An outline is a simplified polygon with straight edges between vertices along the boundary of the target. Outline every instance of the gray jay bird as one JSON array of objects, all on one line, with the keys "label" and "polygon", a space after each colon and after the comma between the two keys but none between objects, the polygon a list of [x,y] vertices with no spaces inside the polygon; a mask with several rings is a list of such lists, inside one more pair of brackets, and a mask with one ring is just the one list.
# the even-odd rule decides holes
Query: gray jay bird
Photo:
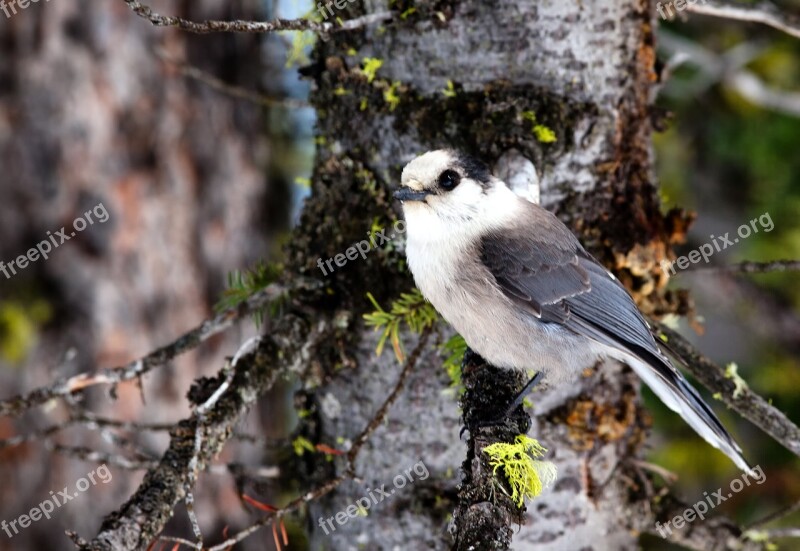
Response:
[{"label": "gray jay bird", "polygon": [[505,183],[492,175],[485,163],[450,149],[428,152],[410,162],[402,171],[401,188],[394,194],[402,203],[407,226],[406,258],[419,290],[477,353],[496,367],[542,373],[552,384],[576,378],[579,372],[602,358],[611,358],[627,363],[668,407],[679,414],[708,443],[724,452],[738,467],[747,472],[751,470],[740,449],[707,404],[660,349],[650,329],[628,292],[609,271],[587,252],[567,227],[550,212],[516,195]]}]

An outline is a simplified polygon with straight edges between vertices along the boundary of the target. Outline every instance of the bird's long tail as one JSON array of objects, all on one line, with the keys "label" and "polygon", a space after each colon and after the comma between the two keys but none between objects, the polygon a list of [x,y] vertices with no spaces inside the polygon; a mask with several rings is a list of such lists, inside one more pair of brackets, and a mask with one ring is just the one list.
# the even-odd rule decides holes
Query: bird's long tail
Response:
[{"label": "bird's long tail", "polygon": [[713,412],[698,393],[669,361],[666,357],[654,354],[646,350],[640,350],[638,354],[631,358],[630,365],[639,376],[668,407],[677,413],[702,437],[711,445],[725,453],[740,469],[748,473],[753,473],[752,469],[743,456],[741,450]]}]

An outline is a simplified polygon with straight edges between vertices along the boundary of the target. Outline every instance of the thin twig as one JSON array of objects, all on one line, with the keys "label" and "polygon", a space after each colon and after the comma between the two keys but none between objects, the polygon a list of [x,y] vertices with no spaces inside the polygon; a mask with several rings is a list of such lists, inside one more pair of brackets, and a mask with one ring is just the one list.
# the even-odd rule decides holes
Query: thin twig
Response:
[{"label": "thin twig", "polygon": [[800,510],[800,501],[797,501],[789,506],[769,514],[761,519],[758,520],[743,528],[744,531],[748,531],[757,529],[767,524],[774,522],[792,514]]},{"label": "thin twig", "polygon": [[182,18],[162,15],[155,12],[148,6],[143,4],[136,0],[124,0],[135,14],[149,21],[155,26],[166,27],[175,27],[188,32],[203,34],[219,32],[262,33],[281,31],[308,31],[326,34],[331,32],[356,30],[361,28],[390,20],[394,15],[390,12],[384,12],[365,15],[357,18],[345,21],[339,26],[331,22],[318,22],[307,19],[276,19],[272,21],[216,20],[208,20],[197,22]]},{"label": "thin twig", "polygon": [[55,452],[74,457],[87,462],[99,464],[111,465],[122,469],[135,471],[136,470],[152,469],[158,465],[158,460],[131,460],[120,455],[93,450],[89,448],[57,444],[53,446]]},{"label": "thin twig", "polygon": [[750,261],[744,261],[739,263],[727,265],[692,265],[684,271],[689,272],[711,271],[718,272],[726,272],[742,274],[757,274],[788,271],[796,271],[800,270],[800,260],[775,260],[762,262]]},{"label": "thin twig", "polygon": [[767,530],[765,534],[768,539],[769,540],[781,538],[800,538],[800,528],[777,528],[775,529]]},{"label": "thin twig", "polygon": [[170,56],[160,47],[155,53],[159,58],[171,64],[184,76],[203,83],[212,88],[226,95],[266,107],[284,107],[297,109],[309,107],[309,102],[294,98],[275,98],[267,96],[236,86],[229,84],[218,78],[198,68]]},{"label": "thin twig", "polygon": [[800,117],[800,93],[781,90],[769,86],[751,71],[742,70],[726,78],[725,83],[755,105],[795,117]]},{"label": "thin twig", "polygon": [[[276,283],[254,294],[238,306],[228,309],[214,317],[205,321],[173,342],[123,366],[102,369],[92,373],[84,373],[60,380],[24,395],[20,395],[0,401],[0,416],[8,416],[17,415],[57,397],[63,397],[91,386],[102,384],[116,384],[138,378],[158,366],[163,365],[177,356],[195,348],[200,344],[230,327],[236,322],[265,306],[291,289]],[[293,289],[300,288],[294,284]],[[299,285],[304,287],[308,282]]]},{"label": "thin twig", "polygon": [[764,1],[755,6],[747,5],[735,5],[712,0],[700,2],[688,2],[685,10],[698,14],[722,18],[763,24],[774,28],[795,37],[800,38],[800,20],[795,16],[781,12],[776,6],[769,2]]}]

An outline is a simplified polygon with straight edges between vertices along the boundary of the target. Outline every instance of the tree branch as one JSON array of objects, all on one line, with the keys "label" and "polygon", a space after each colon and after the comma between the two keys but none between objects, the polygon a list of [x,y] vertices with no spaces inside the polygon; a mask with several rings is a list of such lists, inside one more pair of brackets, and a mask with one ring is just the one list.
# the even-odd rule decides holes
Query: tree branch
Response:
[{"label": "tree branch", "polygon": [[[273,338],[264,338],[257,349],[241,358],[235,365],[226,365],[214,380],[200,379],[190,393],[190,398],[199,405],[190,417],[177,424],[170,432],[171,441],[156,467],[149,470],[134,495],[118,510],[107,516],[95,538],[90,543],[73,536],[73,540],[81,549],[92,550],[143,549],[161,532],[173,513],[175,506],[191,492],[190,482],[194,481],[197,472],[206,468],[232,435],[234,425],[256,400],[286,371],[285,367],[303,343],[298,341],[293,349],[282,350]],[[289,332],[296,329],[291,321],[285,320],[281,332]],[[312,331],[319,332],[325,324],[319,324]]]},{"label": "tree branch", "polygon": [[318,22],[307,19],[278,19],[263,22],[238,20],[208,20],[197,22],[178,17],[167,16],[156,13],[148,6],[143,4],[136,0],[124,0],[135,14],[149,21],[155,26],[168,27],[175,27],[188,32],[203,34],[222,32],[256,33],[260,34],[279,31],[310,31],[325,34],[331,32],[355,30],[364,27],[390,20],[394,15],[390,12],[383,12],[371,14],[345,21],[338,27],[332,22]]},{"label": "tree branch", "polygon": [[752,261],[744,261],[739,263],[727,265],[692,265],[685,271],[690,272],[710,271],[719,272],[726,272],[742,274],[756,274],[789,271],[796,271],[800,270],[800,260],[775,260],[762,262]]},{"label": "tree branch", "polygon": [[196,347],[203,342],[227,329],[236,322],[262,308],[291,290],[310,289],[315,285],[312,281],[299,279],[290,287],[275,283],[254,294],[236,307],[230,308],[212,318],[207,320],[169,344],[152,352],[141,358],[122,366],[102,369],[92,373],[84,373],[61,379],[49,385],[24,394],[0,401],[0,416],[15,416],[55,398],[68,396],[73,393],[98,384],[116,384],[140,377],[151,370]]},{"label": "tree branch", "polygon": [[715,0],[710,0],[702,2],[689,2],[686,7],[687,11],[702,15],[763,24],[774,28],[795,37],[800,38],[800,20],[795,16],[783,13],[772,3],[764,1],[755,6],[735,5],[719,2]]},{"label": "tree branch", "polygon": [[208,551],[224,551],[252,534],[261,528],[268,525],[308,503],[320,498],[334,490],[344,482],[355,476],[354,466],[359,453],[377,428],[383,424],[391,407],[400,395],[407,379],[420,357],[431,334],[431,327],[423,331],[417,344],[408,359],[392,391],[367,425],[353,441],[352,445],[346,456],[347,464],[342,474],[314,489],[296,498],[283,507],[274,512],[267,514],[252,525],[228,538],[224,541],[208,549]]},{"label": "tree branch", "polygon": [[766,547],[766,542],[756,542],[743,537],[743,530],[729,519],[721,516],[712,517],[686,524],[682,529],[664,527],[673,518],[682,516],[691,507],[681,502],[672,495],[668,494],[650,504],[654,509],[652,518],[647,520],[647,524],[642,530],[648,533],[664,539],[665,534],[659,532],[657,522],[662,523],[662,531],[666,533],[666,540],[693,550],[702,551],[763,551]]},{"label": "tree branch", "polygon": [[159,58],[174,66],[179,73],[184,76],[202,83],[219,92],[234,98],[241,99],[259,105],[267,107],[282,107],[298,109],[311,106],[307,101],[294,98],[275,98],[263,95],[237,86],[231,85],[216,77],[198,68],[172,57],[164,50],[160,48],[155,52]]},{"label": "tree branch", "polygon": [[689,371],[707,388],[718,395],[725,404],[753,423],[794,454],[800,456],[800,429],[781,412],[747,387],[737,387],[732,377],[726,376],[726,371],[702,355],[680,334],[660,323],[655,323],[655,327],[668,338],[666,346],[682,360]]},{"label": "tree branch", "polygon": [[494,367],[469,349],[465,353],[462,365],[462,379],[465,389],[461,403],[465,426],[470,430],[467,445],[467,455],[462,465],[463,476],[458,495],[458,502],[453,515],[454,550],[463,551],[471,549],[509,549],[514,531],[513,524],[522,522],[523,509],[517,506],[508,495],[496,491],[497,480],[484,450],[488,445],[498,442],[513,442],[517,434],[527,434],[531,421],[529,414],[520,406],[506,424],[480,427],[502,415],[506,406],[511,403],[519,389],[525,383],[524,374]]}]

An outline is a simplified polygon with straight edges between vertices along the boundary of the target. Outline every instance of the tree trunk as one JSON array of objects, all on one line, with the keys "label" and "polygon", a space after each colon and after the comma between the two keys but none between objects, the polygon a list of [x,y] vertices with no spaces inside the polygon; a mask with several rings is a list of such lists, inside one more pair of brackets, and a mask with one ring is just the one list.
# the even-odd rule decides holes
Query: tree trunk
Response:
[{"label": "tree trunk", "polygon": [[[306,71],[317,83],[311,99],[318,110],[318,152],[312,190],[291,246],[291,268],[319,278],[318,257],[325,261],[363,239],[378,212],[379,226],[389,228],[398,212],[390,198],[404,163],[426,150],[448,147],[464,150],[492,162],[513,147],[535,163],[541,180],[543,205],[556,211],[580,236],[589,249],[617,273],[647,312],[661,311],[676,299],[654,293],[664,285],[658,264],[673,224],[661,216],[651,171],[649,98],[655,79],[651,4],[632,0],[602,0],[584,3],[466,0],[459,2],[416,2],[405,18],[385,28],[364,31],[365,36],[338,34],[316,48],[314,65]],[[460,415],[438,353],[430,346],[388,418],[357,460],[358,479],[309,507],[312,549],[344,549],[449,548],[457,535],[448,533],[449,514],[455,509],[467,443],[459,439]],[[620,476],[644,439],[645,416],[640,407],[639,382],[628,369],[610,363],[593,368],[567,388],[551,388],[534,395],[535,419],[531,432],[548,450],[560,473],[554,488],[531,503],[519,530],[513,525],[515,549],[635,549],[638,529],[630,513],[638,498],[635,478]],[[364,295],[370,291],[384,307],[414,285],[402,265],[401,239],[326,275],[331,292],[326,314],[348,324],[340,339],[353,345],[351,358],[329,350],[331,370],[310,398],[315,414],[303,429],[328,445],[357,434],[368,422],[394,384],[401,368],[389,352],[375,359],[376,337],[359,319],[370,306]],[[368,517],[336,523],[335,516],[383,484],[395,492],[370,508]],[[396,486],[394,480],[421,460],[431,476]],[[383,61],[372,83],[361,68],[367,56]],[[488,530],[480,548],[505,548],[503,537]],[[387,10],[386,2],[370,2],[369,11]],[[405,349],[410,350],[415,338],[404,335]]]}]

